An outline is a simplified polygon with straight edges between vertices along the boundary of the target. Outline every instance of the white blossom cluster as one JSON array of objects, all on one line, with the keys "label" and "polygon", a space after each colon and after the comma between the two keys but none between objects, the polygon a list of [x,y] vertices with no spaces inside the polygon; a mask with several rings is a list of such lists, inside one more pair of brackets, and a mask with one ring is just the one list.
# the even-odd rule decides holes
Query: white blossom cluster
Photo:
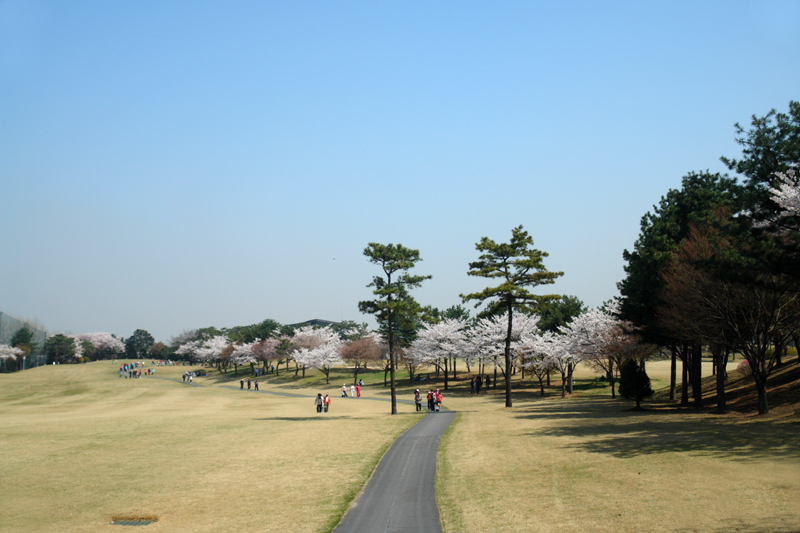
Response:
[{"label": "white blossom cluster", "polygon": [[24,355],[24,351],[18,348],[3,344],[0,344],[0,360],[12,359],[16,360]]},{"label": "white blossom cluster", "polygon": [[86,341],[92,344],[96,350],[101,350],[109,349],[116,351],[124,351],[125,347],[121,340],[116,338],[111,334],[107,332],[96,332],[94,333],[87,333],[79,334],[74,337],[81,341]]},{"label": "white blossom cluster", "polygon": [[779,216],[796,216],[800,215],[800,183],[798,183],[798,177],[794,168],[792,168],[785,173],[776,171],[775,175],[778,180],[778,187],[768,189],[772,196],[772,200],[780,206],[784,210]]},{"label": "white blossom cluster", "polygon": [[318,368],[327,374],[333,366],[344,364],[340,355],[340,349],[342,342],[339,335],[329,326],[315,329],[311,326],[305,326],[298,329],[292,339],[292,343],[295,349],[292,355],[297,363],[308,368]]}]

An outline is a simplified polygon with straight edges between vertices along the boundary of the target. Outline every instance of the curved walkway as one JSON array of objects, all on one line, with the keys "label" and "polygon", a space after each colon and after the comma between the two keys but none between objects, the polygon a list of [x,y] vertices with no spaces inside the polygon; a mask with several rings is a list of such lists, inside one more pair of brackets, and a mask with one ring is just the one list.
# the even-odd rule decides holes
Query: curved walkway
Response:
[{"label": "curved walkway", "polygon": [[381,460],[364,490],[333,533],[344,533],[442,532],[435,496],[436,457],[440,438],[453,419],[454,412],[446,411],[438,413],[429,413],[397,439]]}]

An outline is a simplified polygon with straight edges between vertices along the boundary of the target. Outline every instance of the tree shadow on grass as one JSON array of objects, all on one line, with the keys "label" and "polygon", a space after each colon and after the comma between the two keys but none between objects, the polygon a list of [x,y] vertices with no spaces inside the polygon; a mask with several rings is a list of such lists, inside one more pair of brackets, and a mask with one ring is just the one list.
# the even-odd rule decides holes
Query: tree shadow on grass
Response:
[{"label": "tree shadow on grass", "polygon": [[675,409],[665,409],[634,411],[623,411],[624,403],[598,400],[574,401],[551,402],[536,405],[519,414],[519,418],[547,420],[545,428],[528,433],[532,437],[567,437],[562,447],[625,458],[660,453],[683,452],[732,458],[746,457],[792,459],[800,458],[800,447],[795,446],[800,438],[800,421],[775,419],[744,419],[729,417],[717,417],[690,412],[681,412]]},{"label": "tree shadow on grass", "polygon": [[304,422],[320,420],[320,421],[327,420],[338,420],[353,419],[356,417],[348,416],[339,416],[317,415],[313,413],[307,417],[284,417],[278,416],[252,419],[255,421],[289,421]]}]

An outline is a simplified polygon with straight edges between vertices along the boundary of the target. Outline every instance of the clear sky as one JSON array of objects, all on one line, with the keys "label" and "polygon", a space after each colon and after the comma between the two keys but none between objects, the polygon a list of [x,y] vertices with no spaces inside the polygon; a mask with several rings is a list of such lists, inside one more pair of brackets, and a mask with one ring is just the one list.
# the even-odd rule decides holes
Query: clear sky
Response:
[{"label": "clear sky", "polygon": [[637,239],[640,217],[689,171],[724,171],[719,156],[739,156],[732,126],[800,98],[800,1],[540,2],[54,2],[0,0],[0,311],[23,318],[37,318],[52,332],[108,331],[125,337],[142,327],[164,342],[187,328],[240,326],[272,318],[286,324],[313,318],[375,322],[358,312],[357,302],[372,296],[366,285],[378,271],[362,254],[368,242],[399,243],[421,251],[416,273],[434,276],[413,293],[420,303],[445,308],[461,302],[458,295],[488,286],[487,281],[465,275],[481,236],[507,242],[514,226],[523,225],[538,248],[550,254],[545,266],[566,274],[543,292],[576,295],[592,307],[618,294],[615,285],[624,276],[622,254]]}]

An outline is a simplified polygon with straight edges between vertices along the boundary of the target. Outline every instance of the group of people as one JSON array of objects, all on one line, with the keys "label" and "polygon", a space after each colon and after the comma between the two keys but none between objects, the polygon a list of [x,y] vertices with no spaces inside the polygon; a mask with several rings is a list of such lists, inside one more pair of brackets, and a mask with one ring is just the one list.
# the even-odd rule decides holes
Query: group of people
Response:
[{"label": "group of people", "polygon": [[[257,391],[259,390],[258,379],[254,380],[254,390]],[[247,385],[247,389],[250,390],[251,388],[251,380],[248,376],[246,383]],[[245,382],[244,378],[240,379],[240,389],[244,389]]]},{"label": "group of people", "polygon": [[318,413],[324,412],[328,413],[331,399],[327,393],[323,398],[322,393],[318,393],[318,395],[315,399],[316,411]]},{"label": "group of people", "polygon": [[473,377],[470,381],[471,393],[474,394],[480,394],[481,389],[485,383],[487,390],[491,384],[491,378],[487,375],[484,380],[479,374],[477,377]]},{"label": "group of people", "polygon": [[144,375],[152,375],[155,371],[154,369],[146,368],[143,363],[136,362],[131,364],[126,363],[120,366],[119,373],[119,377],[132,378],[140,378],[144,370]]},{"label": "group of people", "polygon": [[[359,380],[359,382],[354,385],[351,385],[350,389],[351,391],[351,397],[355,397],[360,398],[361,396],[361,388],[363,385],[363,380]],[[341,397],[348,397],[346,384],[343,384],[341,391]]]},{"label": "group of people", "polygon": [[[440,412],[443,400],[443,396],[438,388],[434,391],[430,389],[427,394],[427,408],[429,412]],[[422,410],[421,403],[422,405],[422,397],[419,389],[416,389],[414,397],[415,405],[418,412]]]}]

